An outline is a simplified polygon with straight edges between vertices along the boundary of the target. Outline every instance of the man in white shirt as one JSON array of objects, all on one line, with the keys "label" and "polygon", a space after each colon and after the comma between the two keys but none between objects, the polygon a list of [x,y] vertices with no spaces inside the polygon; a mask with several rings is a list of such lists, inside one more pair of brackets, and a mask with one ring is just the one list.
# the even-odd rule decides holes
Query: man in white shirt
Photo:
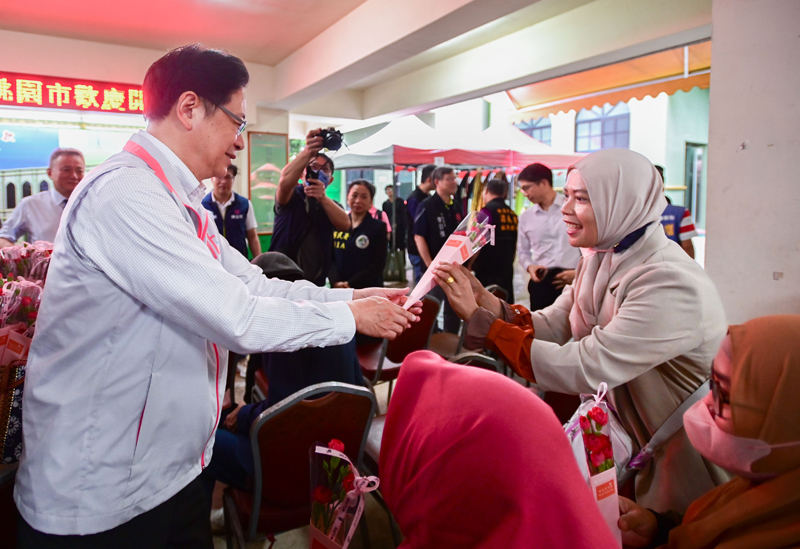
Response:
[{"label": "man in white shirt", "polygon": [[85,171],[85,161],[81,151],[71,148],[58,148],[52,153],[47,173],[52,180],[54,188],[22,199],[0,230],[0,248],[12,246],[20,237],[27,236],[30,243],[39,240],[54,242],[62,212],[73,190],[83,178]]},{"label": "man in white shirt", "polygon": [[238,166],[232,165],[227,168],[226,177],[212,177],[213,190],[202,201],[204,207],[212,213],[219,232],[224,236],[230,245],[236,249],[246,257],[248,245],[253,258],[261,254],[261,248],[257,232],[257,224],[252,203],[250,200],[232,191],[233,184],[238,173]]},{"label": "man in white shirt", "polygon": [[20,512],[18,548],[139,548],[160,547],[213,548],[206,501],[199,476],[210,461],[225,387],[227,349],[243,354],[343,344],[351,340],[357,330],[371,336],[394,338],[414,321],[418,303],[410,313],[402,309],[404,291],[382,289],[338,290],[319,288],[305,281],[292,283],[268,278],[222,238],[201,201],[206,192],[201,180],[222,176],[243,146],[247,69],[240,58],[193,44],[169,52],[150,67],[144,79],[146,130],[133,135],[122,151],[93,170],[76,189],[62,216],[27,366],[23,404],[23,449],[13,497]]},{"label": "man in white shirt", "polygon": [[534,205],[522,213],[519,219],[519,233],[517,253],[521,266],[527,270],[531,277],[528,287],[530,296],[530,310],[535,311],[551,305],[561,293],[566,285],[571,284],[575,277],[575,269],[580,258],[580,250],[570,246],[565,226],[562,219],[561,208],[565,197],[554,190],[552,180],[552,171],[546,166],[536,163],[523,168],[518,177],[520,189]]}]

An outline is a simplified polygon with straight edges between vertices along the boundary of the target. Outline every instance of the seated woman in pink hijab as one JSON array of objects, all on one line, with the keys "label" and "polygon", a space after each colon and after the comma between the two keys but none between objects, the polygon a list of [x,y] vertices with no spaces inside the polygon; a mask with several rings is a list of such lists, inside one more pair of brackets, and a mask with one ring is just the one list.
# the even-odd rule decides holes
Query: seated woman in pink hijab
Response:
[{"label": "seated woman in pink hijab", "polygon": [[[719,295],[703,269],[665,235],[659,220],[666,205],[659,174],[647,158],[630,150],[614,149],[589,154],[569,169],[564,191],[566,200],[561,210],[570,244],[583,252],[574,280],[552,306],[533,313],[519,305],[510,305],[489,294],[465,268],[447,265],[438,270],[439,283],[459,317],[469,320],[466,347],[493,350],[522,377],[536,382],[541,390],[571,394],[594,393],[601,382],[608,382],[610,398],[635,445],[642,448],[676,408],[708,379],[712,360],[726,332],[727,324]],[[653,459],[636,475],[635,498],[645,506],[659,511],[673,509],[684,513],[690,503],[730,477],[700,456],[681,429],[653,454]]]},{"label": "seated woman in pink hijab", "polygon": [[669,549],[708,549],[718,547],[734,549],[776,549],[800,546],[800,420],[800,400],[796,392],[800,386],[800,316],[786,315],[759,318],[731,327],[714,361],[712,372],[713,388],[704,399],[686,412],[684,420],[690,441],[705,458],[736,474],[736,478],[704,495],[690,506],[680,525],[673,529],[675,516],[656,514],[628,500],[622,499],[620,524],[625,544],[634,547],[652,547],[666,543]]},{"label": "seated woman in pink hijab", "polygon": [[401,549],[455,548],[462,549],[531,549],[535,548],[610,549],[618,546],[600,514],[587,484],[583,479],[562,428],[549,406],[516,382],[495,373],[472,367],[453,365],[431,352],[419,351],[405,359],[388,409],[380,455],[381,490],[406,539]]}]

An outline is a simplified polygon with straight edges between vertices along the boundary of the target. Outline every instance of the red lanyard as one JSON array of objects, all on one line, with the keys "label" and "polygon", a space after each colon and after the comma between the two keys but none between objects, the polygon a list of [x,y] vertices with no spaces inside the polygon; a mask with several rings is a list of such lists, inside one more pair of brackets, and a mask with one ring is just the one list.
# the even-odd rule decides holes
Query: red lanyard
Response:
[{"label": "red lanyard", "polygon": [[125,151],[129,152],[144,161],[167,188],[171,192],[179,199],[187,209],[194,213],[198,220],[197,235],[206,245],[214,258],[218,260],[219,254],[219,247],[213,240],[216,235],[208,235],[209,219],[208,212],[203,209],[204,218],[190,205],[183,203],[179,196],[170,183],[158,161],[142,146],[132,141],[128,141],[124,147]]}]

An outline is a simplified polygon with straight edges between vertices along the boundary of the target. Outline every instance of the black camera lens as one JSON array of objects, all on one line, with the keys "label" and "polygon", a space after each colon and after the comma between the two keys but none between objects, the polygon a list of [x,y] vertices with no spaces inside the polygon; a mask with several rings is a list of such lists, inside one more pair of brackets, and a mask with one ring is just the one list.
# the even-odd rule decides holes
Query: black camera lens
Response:
[{"label": "black camera lens", "polygon": [[332,151],[337,151],[341,148],[343,141],[343,134],[339,131],[332,128],[320,130],[319,136],[323,138],[323,147]]}]

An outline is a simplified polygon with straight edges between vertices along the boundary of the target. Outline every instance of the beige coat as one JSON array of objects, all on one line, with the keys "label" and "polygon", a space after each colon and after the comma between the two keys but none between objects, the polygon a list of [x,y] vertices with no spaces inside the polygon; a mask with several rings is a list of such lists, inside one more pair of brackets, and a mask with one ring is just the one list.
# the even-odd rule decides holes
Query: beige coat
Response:
[{"label": "beige coat", "polygon": [[[716,289],[701,267],[676,244],[668,240],[659,224],[652,224],[642,238],[621,254],[608,284],[601,308],[589,335],[573,342],[569,316],[574,304],[573,287],[569,286],[553,305],[532,315],[536,335],[531,350],[532,369],[538,384],[542,390],[574,394],[595,392],[600,382],[606,381],[611,389],[611,399],[634,443],[643,446],[676,408],[709,377],[711,363],[727,330],[723,307]],[[657,452],[650,464],[636,476],[636,497],[640,504],[658,511],[672,509],[684,512],[692,501],[729,478],[726,473],[705,461],[692,447],[683,428]],[[578,267],[578,275],[584,263],[583,259]]]}]

